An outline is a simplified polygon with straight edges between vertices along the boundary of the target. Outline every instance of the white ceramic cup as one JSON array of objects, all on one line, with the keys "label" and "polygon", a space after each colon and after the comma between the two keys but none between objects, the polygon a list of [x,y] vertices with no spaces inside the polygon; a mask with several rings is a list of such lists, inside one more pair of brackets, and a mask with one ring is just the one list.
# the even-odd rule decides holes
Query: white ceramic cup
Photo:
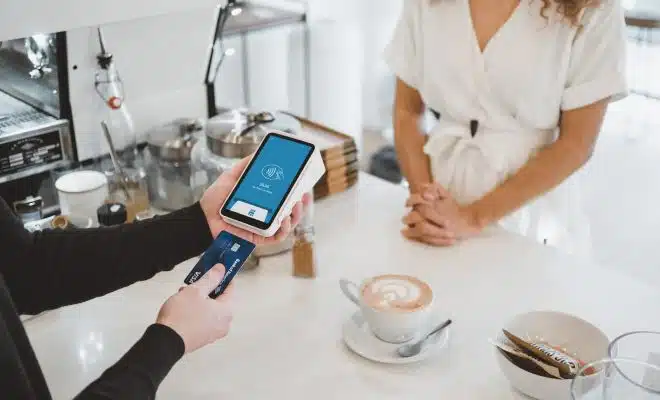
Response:
[{"label": "white ceramic cup", "polygon": [[425,306],[412,310],[385,309],[387,310],[374,308],[365,302],[362,295],[365,285],[371,282],[375,278],[371,278],[366,280],[359,286],[348,280],[344,279],[340,279],[340,287],[345,296],[359,307],[364,318],[374,335],[381,340],[389,343],[400,344],[414,339],[428,330],[434,301],[434,295],[431,291],[431,301]]},{"label": "white ceramic cup", "polygon": [[101,172],[88,170],[82,170],[78,171],[74,171],[62,176],[56,180],[55,185],[58,192],[59,202],[62,215],[76,215],[77,217],[90,218],[95,222],[97,219],[97,209],[105,202],[109,195],[108,181],[105,175]]}]

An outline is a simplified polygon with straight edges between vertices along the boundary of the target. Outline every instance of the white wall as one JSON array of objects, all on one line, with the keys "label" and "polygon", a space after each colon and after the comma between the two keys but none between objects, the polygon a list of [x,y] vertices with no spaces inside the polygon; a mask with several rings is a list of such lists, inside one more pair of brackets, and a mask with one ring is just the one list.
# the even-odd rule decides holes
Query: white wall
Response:
[{"label": "white wall", "polygon": [[158,15],[173,14],[196,9],[213,7],[224,4],[226,0],[115,0],[111,1],[103,0],[0,0],[0,40],[23,37],[38,33],[49,33],[106,24]]},{"label": "white wall", "polygon": [[226,55],[221,65],[216,79],[215,86],[216,104],[221,107],[234,108],[245,107],[244,79],[242,65],[242,58],[244,55],[244,44],[240,37],[232,37],[224,40],[224,48],[231,51],[231,55]]},{"label": "white wall", "polygon": [[[126,94],[126,104],[134,119],[136,131],[142,133],[151,128],[180,117],[205,117],[207,112],[204,80],[207,56],[216,18],[216,7],[208,7],[165,15],[105,25],[103,29],[107,50],[112,53],[123,80]],[[107,152],[107,147],[101,135],[100,121],[104,116],[105,107],[94,89],[94,73],[97,68],[95,55],[100,51],[95,28],[80,28],[67,32],[71,104],[79,157],[85,159]]]},{"label": "white wall", "polygon": [[[291,35],[289,60],[292,68],[289,77],[289,87],[291,91],[291,110],[302,116],[305,109],[303,103],[295,101],[295,93],[304,93],[304,71],[302,67],[307,63],[309,72],[309,102],[306,117],[339,131],[354,137],[360,150],[363,127],[362,96],[363,92],[362,65],[364,54],[364,47],[358,31],[351,26],[332,21],[319,21],[310,23],[308,30],[309,50],[307,60],[301,48],[306,38],[301,34]],[[300,100],[305,100],[301,95]]]},{"label": "white wall", "polygon": [[[319,13],[310,12],[313,16],[308,25],[310,41],[309,60],[305,59],[305,50],[303,37],[304,29],[302,25],[285,26],[249,34],[244,40],[235,37],[225,41],[225,47],[234,49],[234,55],[226,58],[219,73],[216,88],[218,106],[249,106],[254,109],[287,110],[314,120],[355,137],[359,145],[363,123],[362,101],[363,91],[362,67],[363,47],[361,32],[352,25],[324,20]],[[309,115],[305,115],[304,63],[309,63],[311,70]],[[300,10],[302,5],[289,1],[261,0],[262,3]],[[248,57],[247,81],[241,70],[242,57]]]},{"label": "white wall", "polygon": [[[250,107],[256,109],[281,110],[288,110],[292,101],[290,97],[297,97],[303,94],[298,92],[292,93],[287,87],[288,72],[290,67],[289,50],[289,38],[291,34],[302,29],[302,25],[292,25],[251,33],[244,38],[240,36],[233,36],[224,40],[224,47],[232,50],[232,55],[226,56],[219,71],[216,82],[216,104],[221,107]],[[301,12],[305,11],[305,1],[285,0],[259,0],[254,3],[279,7],[289,10]],[[244,72],[243,66],[245,60],[248,66]]]},{"label": "white wall", "polygon": [[389,39],[398,18],[403,0],[309,0],[310,20],[330,19],[351,25],[361,33],[364,49],[364,58],[362,67],[363,85],[363,123],[364,127],[380,129],[389,126],[391,118],[391,99],[393,95],[394,80],[382,58],[382,52]]}]

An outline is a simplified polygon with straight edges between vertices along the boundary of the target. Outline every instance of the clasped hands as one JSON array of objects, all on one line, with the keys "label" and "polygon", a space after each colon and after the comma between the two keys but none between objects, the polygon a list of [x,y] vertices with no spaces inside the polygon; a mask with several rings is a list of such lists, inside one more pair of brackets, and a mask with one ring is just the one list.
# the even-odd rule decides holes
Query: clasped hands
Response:
[{"label": "clasped hands", "polygon": [[406,203],[406,207],[411,209],[403,219],[405,226],[401,233],[408,239],[436,246],[450,246],[461,240],[477,235],[481,230],[476,217],[469,207],[459,205],[445,188],[435,183],[423,185],[418,193],[411,194]]}]

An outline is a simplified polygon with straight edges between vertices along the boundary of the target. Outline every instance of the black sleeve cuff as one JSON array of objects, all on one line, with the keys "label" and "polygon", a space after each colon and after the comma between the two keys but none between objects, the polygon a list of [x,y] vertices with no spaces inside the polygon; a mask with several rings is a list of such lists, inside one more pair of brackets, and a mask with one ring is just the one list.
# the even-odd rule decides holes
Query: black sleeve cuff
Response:
[{"label": "black sleeve cuff", "polygon": [[162,381],[174,365],[184,354],[185,346],[182,338],[173,330],[165,325],[153,324],[147,328],[144,334],[128,352],[114,365],[103,373],[101,377],[91,384],[77,396],[75,400],[121,399],[126,400],[155,399],[157,390]]},{"label": "black sleeve cuff", "polygon": [[119,363],[127,362],[135,365],[139,365],[141,369],[147,373],[156,387],[159,385],[175,364],[184,355],[185,349],[184,341],[174,330],[167,326],[160,324],[153,324],[148,327],[143,335],[140,339],[129,351]]}]

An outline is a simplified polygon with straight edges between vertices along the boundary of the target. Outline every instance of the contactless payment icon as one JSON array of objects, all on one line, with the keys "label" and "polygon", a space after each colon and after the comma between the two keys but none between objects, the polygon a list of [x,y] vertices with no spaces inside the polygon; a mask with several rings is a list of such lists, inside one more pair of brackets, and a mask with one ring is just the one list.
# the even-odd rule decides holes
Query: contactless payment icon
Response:
[{"label": "contactless payment icon", "polygon": [[283,178],[283,169],[279,166],[275,164],[268,164],[262,168],[261,173],[263,177],[269,180],[282,180]]}]

